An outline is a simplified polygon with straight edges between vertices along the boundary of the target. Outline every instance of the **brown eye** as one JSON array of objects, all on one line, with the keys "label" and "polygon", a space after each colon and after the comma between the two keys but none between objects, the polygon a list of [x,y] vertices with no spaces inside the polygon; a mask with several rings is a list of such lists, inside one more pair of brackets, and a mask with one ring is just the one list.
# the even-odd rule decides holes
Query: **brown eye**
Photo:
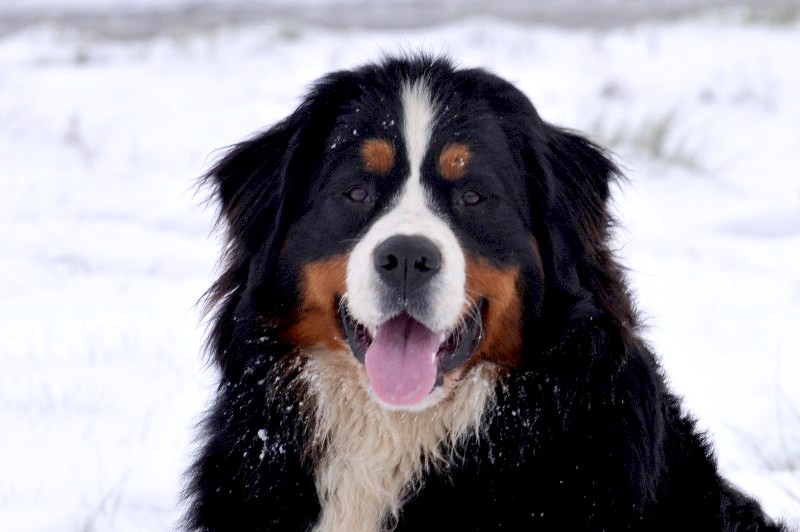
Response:
[{"label": "brown eye", "polygon": [[346,195],[351,201],[359,203],[364,203],[370,200],[369,192],[364,188],[360,187],[354,187],[348,191]]},{"label": "brown eye", "polygon": [[463,193],[458,200],[458,204],[462,206],[473,206],[479,204],[484,199],[481,195],[474,191],[470,190]]}]

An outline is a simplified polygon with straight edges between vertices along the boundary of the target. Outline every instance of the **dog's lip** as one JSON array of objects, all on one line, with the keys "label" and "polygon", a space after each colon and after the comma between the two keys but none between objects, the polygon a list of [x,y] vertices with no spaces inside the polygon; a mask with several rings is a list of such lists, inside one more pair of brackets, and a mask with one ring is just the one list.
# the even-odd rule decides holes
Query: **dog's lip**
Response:
[{"label": "dog's lip", "polygon": [[[436,356],[438,367],[436,386],[441,385],[445,374],[463,364],[474,353],[483,337],[483,317],[486,305],[486,299],[480,299],[478,303],[470,307],[463,318],[459,320],[458,325],[440,333],[440,344]],[[346,302],[341,301],[339,305],[340,319],[345,337],[352,352],[356,359],[363,364],[365,360],[366,353],[371,344],[375,330],[381,325],[370,327],[357,321],[348,310]],[[383,323],[394,317],[390,315]]]},{"label": "dog's lip", "polygon": [[356,358],[362,363],[364,363],[367,348],[372,342],[372,334],[367,326],[355,320],[351,315],[344,302],[340,302],[339,309],[340,319],[345,337],[351,350]]}]

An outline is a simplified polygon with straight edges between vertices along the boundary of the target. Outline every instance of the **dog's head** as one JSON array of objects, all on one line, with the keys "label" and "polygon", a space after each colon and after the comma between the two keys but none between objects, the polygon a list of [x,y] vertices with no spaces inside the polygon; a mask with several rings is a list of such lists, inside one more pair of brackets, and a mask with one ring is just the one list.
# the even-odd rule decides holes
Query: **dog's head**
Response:
[{"label": "dog's head", "polygon": [[605,205],[614,166],[591,142],[543,122],[527,98],[510,84],[482,70],[458,70],[445,60],[420,57],[389,60],[353,71],[335,73],[320,80],[293,114],[267,131],[234,147],[209,174],[216,188],[230,243],[226,270],[211,292],[211,301],[219,307],[214,335],[222,367],[230,366],[236,319],[256,317],[280,325],[282,339],[300,351],[338,353],[361,365],[375,398],[391,407],[418,408],[445,397],[461,376],[482,361],[509,368],[527,363],[578,319],[600,313],[609,314],[623,326],[629,319],[628,307],[619,307],[621,285],[605,242],[608,222]]}]

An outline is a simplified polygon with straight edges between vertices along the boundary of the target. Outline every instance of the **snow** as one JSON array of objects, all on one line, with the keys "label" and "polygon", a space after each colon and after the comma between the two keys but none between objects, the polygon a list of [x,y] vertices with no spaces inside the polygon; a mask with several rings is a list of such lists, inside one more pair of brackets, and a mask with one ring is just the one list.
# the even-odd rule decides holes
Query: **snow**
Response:
[{"label": "snow", "polygon": [[714,438],[724,474],[761,500],[769,512],[800,526],[800,225],[800,69],[800,25],[796,20],[768,23],[728,14],[683,21],[646,23],[610,30],[553,28],[475,18],[422,30],[343,31],[273,23],[120,41],[103,40],[53,24],[43,24],[0,37],[0,352],[0,530],[31,531],[111,530],[166,530],[178,520],[181,476],[192,453],[194,426],[206,405],[216,375],[200,355],[204,329],[194,305],[212,281],[220,242],[210,234],[214,213],[194,191],[194,182],[219,154],[218,150],[287,115],[313,79],[333,69],[358,65],[392,51],[421,49],[448,53],[462,65],[486,67],[515,82],[531,97],[545,119],[586,132],[614,149],[630,180],[616,192],[615,211],[622,225],[616,239],[646,321],[645,335],[660,355],[674,388]]}]

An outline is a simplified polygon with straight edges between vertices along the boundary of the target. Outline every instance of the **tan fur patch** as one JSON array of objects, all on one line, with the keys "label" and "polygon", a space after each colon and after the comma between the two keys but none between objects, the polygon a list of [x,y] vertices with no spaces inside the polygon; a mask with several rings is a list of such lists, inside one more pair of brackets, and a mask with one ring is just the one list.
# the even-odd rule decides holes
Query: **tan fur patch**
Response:
[{"label": "tan fur patch", "polygon": [[477,437],[482,416],[492,402],[497,373],[496,365],[481,363],[462,379],[447,398],[422,411],[388,410],[371,397],[364,369],[349,352],[320,351],[311,354],[304,376],[316,398],[316,445],[321,459],[316,472],[316,486],[322,509],[320,520],[314,528],[314,532],[376,532],[392,528],[398,517],[399,510],[425,471],[433,467],[445,467],[456,459],[458,443],[466,438]]},{"label": "tan fur patch", "polygon": [[519,275],[519,268],[499,269],[482,260],[468,256],[466,262],[466,291],[470,300],[476,302],[485,298],[488,304],[483,317],[483,338],[477,349],[476,354],[472,357],[472,361],[487,360],[506,366],[517,366],[521,360],[522,338],[522,303],[517,283]]},{"label": "tan fur patch", "polygon": [[394,163],[395,151],[393,146],[389,141],[382,139],[368,139],[362,144],[360,152],[364,169],[368,172],[380,175],[387,175],[392,168]]},{"label": "tan fur patch", "polygon": [[301,275],[301,302],[285,335],[293,345],[311,347],[322,345],[329,349],[339,350],[346,347],[346,341],[343,337],[338,317],[337,299],[345,293],[345,283],[347,263],[347,256],[337,256],[326,260],[306,264]]},{"label": "tan fur patch", "polygon": [[458,180],[466,175],[471,157],[471,152],[467,146],[461,143],[450,143],[444,147],[439,157],[438,164],[438,169],[443,178],[447,180]]}]

